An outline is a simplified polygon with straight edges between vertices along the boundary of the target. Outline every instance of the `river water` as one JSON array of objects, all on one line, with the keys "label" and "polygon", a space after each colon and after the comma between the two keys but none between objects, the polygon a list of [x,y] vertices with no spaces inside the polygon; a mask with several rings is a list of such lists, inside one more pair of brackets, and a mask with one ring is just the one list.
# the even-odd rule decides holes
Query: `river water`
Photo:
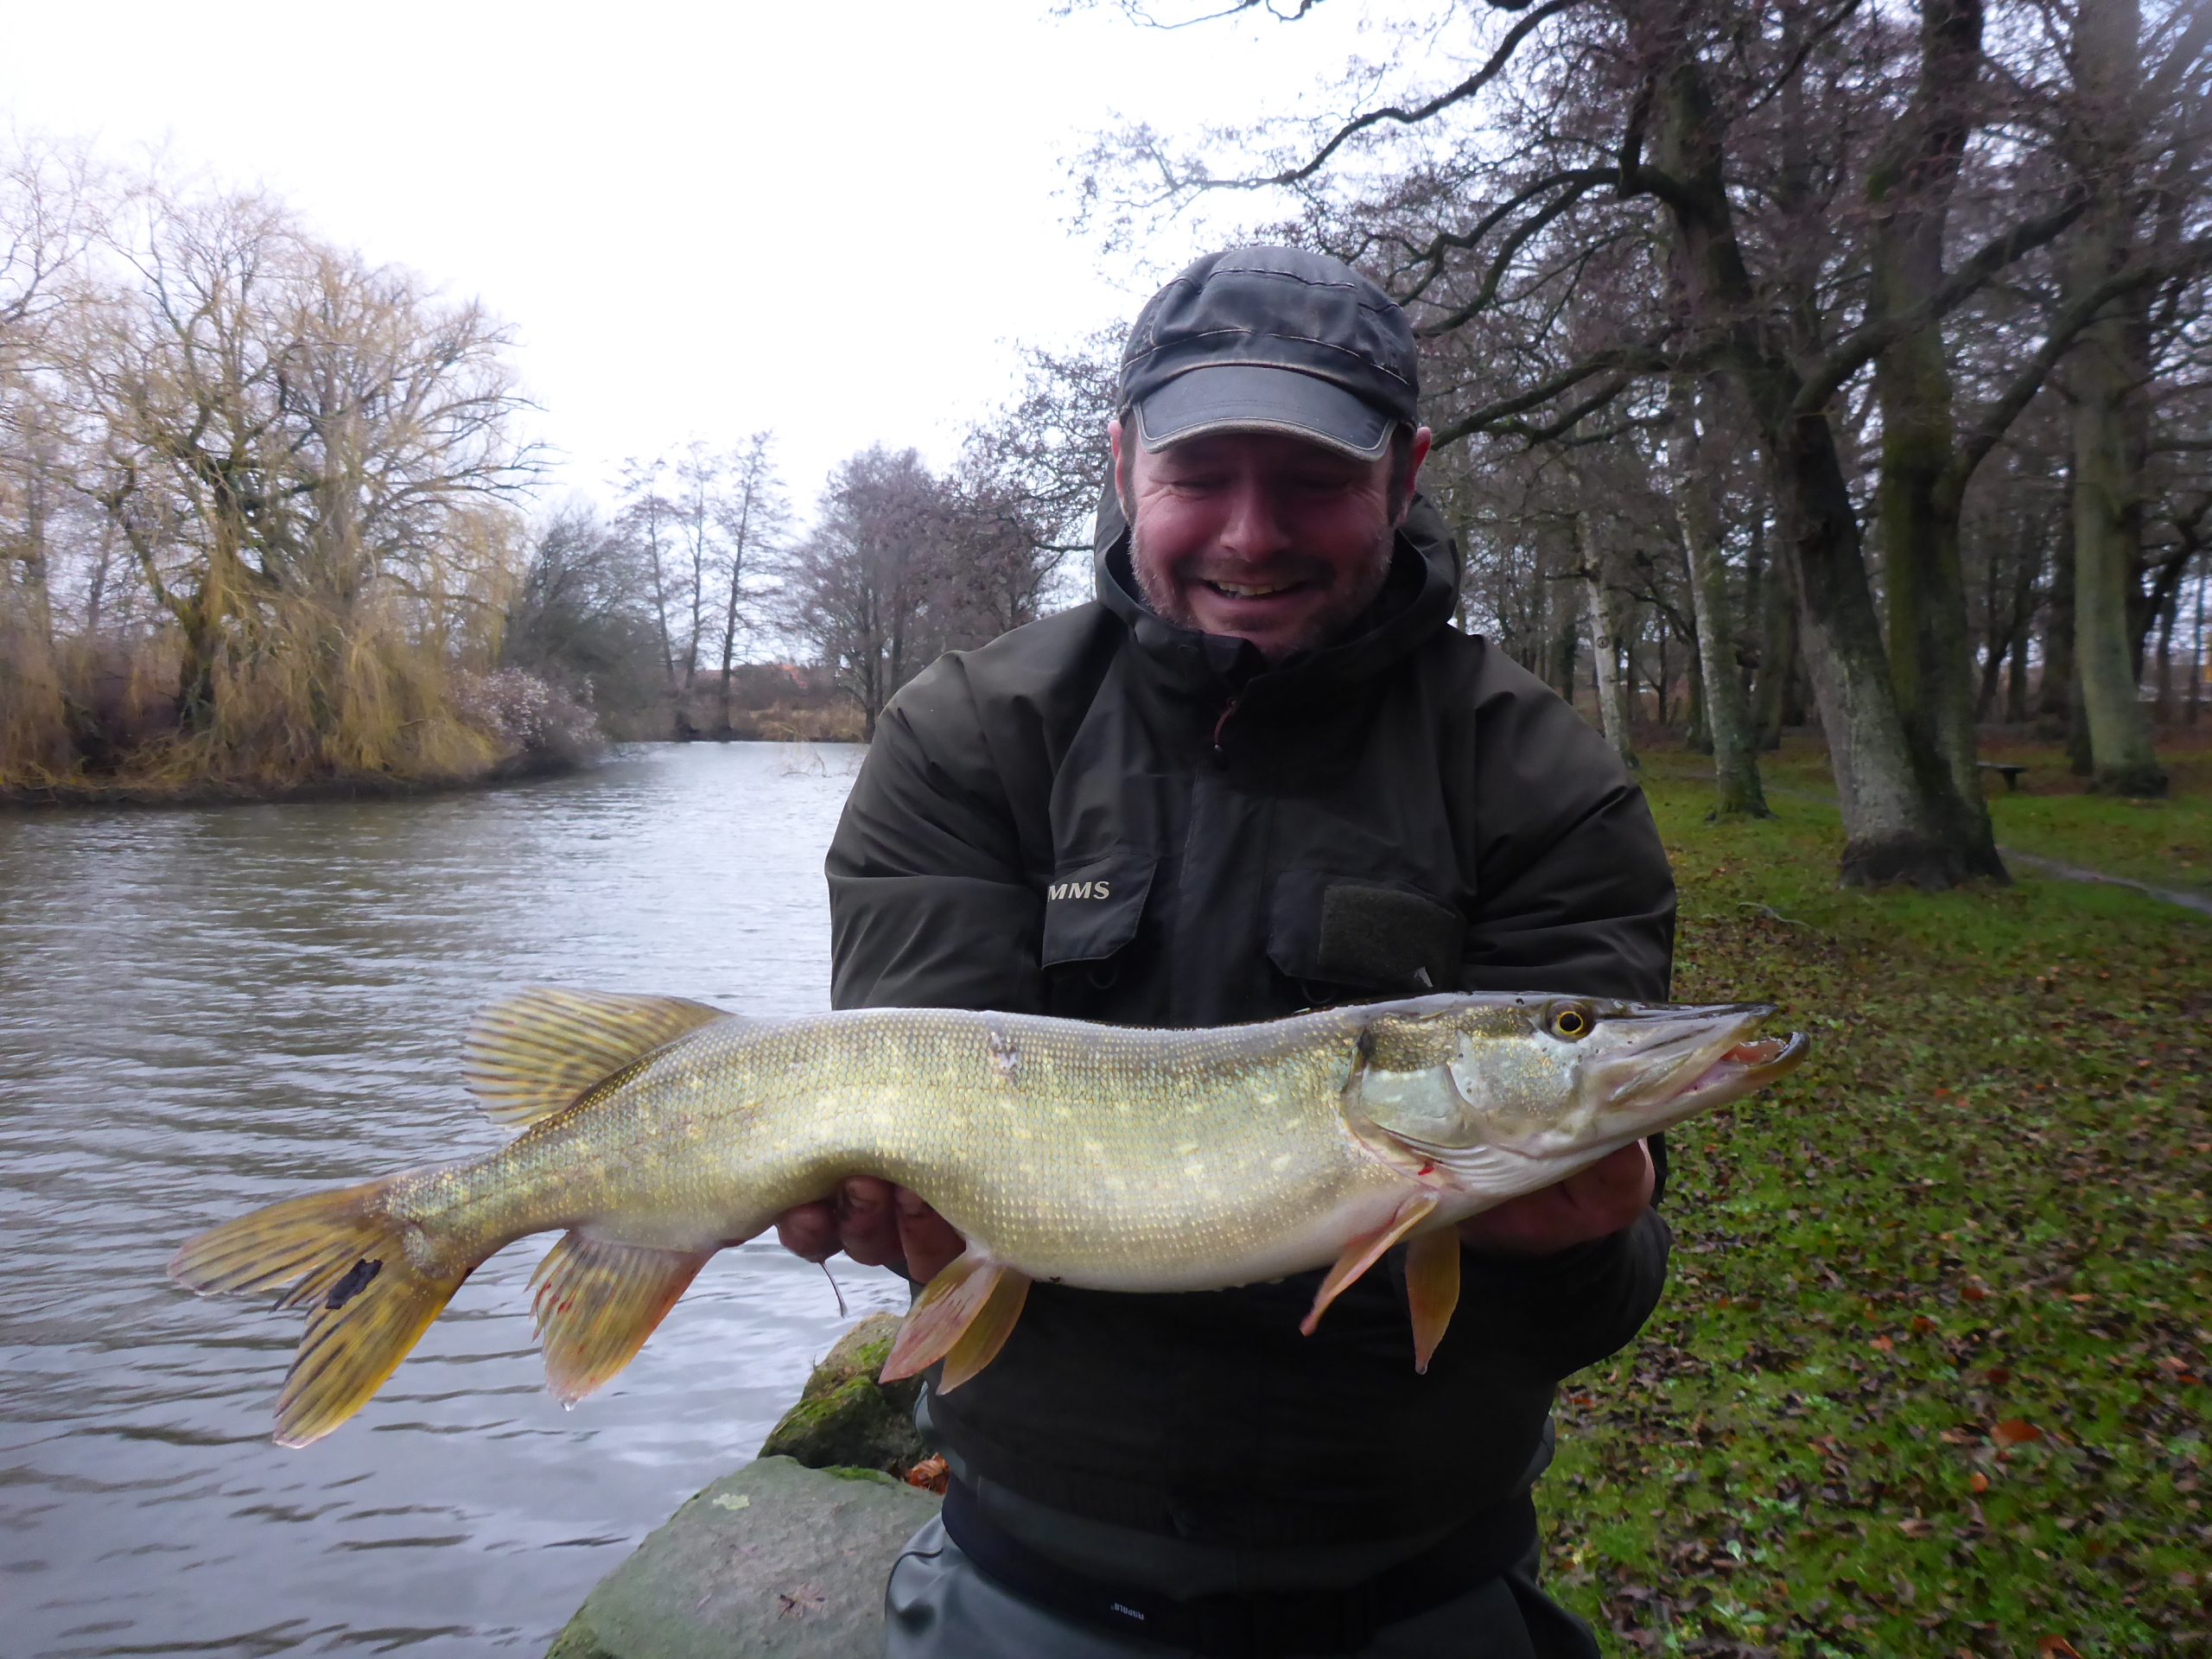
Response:
[{"label": "river water", "polygon": [[[820,861],[859,758],[855,748],[737,745],[643,750],[581,775],[493,791],[405,801],[0,816],[0,1654],[539,1653],[594,1582],[695,1490],[748,1458],[844,1322],[822,1273],[760,1240],[715,1258],[627,1372],[570,1413],[543,1393],[524,1287],[546,1239],[523,1242],[482,1267],[380,1395],[336,1434],[298,1452],[270,1444],[270,1407],[301,1324],[251,1300],[193,1298],[165,1281],[165,1257],[189,1231],[289,1193],[499,1145],[457,1084],[457,1046],[472,1008],[532,982],[679,993],[747,1012],[795,1014],[827,1007],[827,918]],[[895,1280],[839,1261],[851,1314],[905,1304]]]}]

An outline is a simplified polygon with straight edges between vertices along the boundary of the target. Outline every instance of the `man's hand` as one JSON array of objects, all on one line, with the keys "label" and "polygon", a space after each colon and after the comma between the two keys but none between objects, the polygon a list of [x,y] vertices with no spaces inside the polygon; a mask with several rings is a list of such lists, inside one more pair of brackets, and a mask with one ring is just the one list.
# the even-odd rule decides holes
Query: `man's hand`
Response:
[{"label": "man's hand", "polygon": [[775,1225],[779,1242],[796,1255],[818,1264],[841,1250],[862,1266],[889,1266],[918,1283],[925,1283],[965,1249],[965,1241],[916,1194],[876,1178],[848,1179],[831,1198],[796,1206],[778,1217]]},{"label": "man's hand", "polygon": [[1655,1188],[1654,1166],[1646,1144],[1639,1140],[1552,1185],[1511,1199],[1459,1224],[1463,1242],[1476,1249],[1502,1255],[1542,1255],[1605,1237],[1630,1225],[1650,1202]]}]

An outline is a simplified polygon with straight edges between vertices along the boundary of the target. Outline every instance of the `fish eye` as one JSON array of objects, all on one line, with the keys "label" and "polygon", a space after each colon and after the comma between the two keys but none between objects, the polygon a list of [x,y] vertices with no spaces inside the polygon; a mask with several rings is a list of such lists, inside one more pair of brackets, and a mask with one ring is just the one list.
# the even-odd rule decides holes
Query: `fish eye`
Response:
[{"label": "fish eye", "polygon": [[1551,1034],[1567,1041],[1576,1041],[1587,1035],[1593,1027],[1594,1020],[1587,1005],[1576,1002],[1555,1004],[1547,1015],[1546,1028]]}]

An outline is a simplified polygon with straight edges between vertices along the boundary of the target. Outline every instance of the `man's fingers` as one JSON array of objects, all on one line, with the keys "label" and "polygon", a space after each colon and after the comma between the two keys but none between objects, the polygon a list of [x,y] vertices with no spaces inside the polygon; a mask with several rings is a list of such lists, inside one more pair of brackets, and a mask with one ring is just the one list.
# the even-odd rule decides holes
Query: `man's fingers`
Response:
[{"label": "man's fingers", "polygon": [[831,1205],[825,1201],[797,1205],[777,1217],[774,1227],[779,1242],[786,1249],[805,1260],[822,1263],[840,1249],[836,1219]]},{"label": "man's fingers", "polygon": [[775,1230],[782,1246],[806,1260],[820,1263],[842,1249],[856,1264],[899,1268],[918,1281],[926,1281],[965,1249],[965,1240],[918,1195],[875,1178],[852,1178],[826,1200],[796,1206],[776,1218]]},{"label": "man's fingers", "polygon": [[862,1177],[846,1180],[836,1197],[837,1218],[844,1251],[854,1262],[868,1266],[881,1266],[903,1261],[891,1185],[880,1179]]},{"label": "man's fingers", "polygon": [[1638,1141],[1611,1154],[1569,1179],[1578,1206],[1587,1211],[1595,1224],[1612,1223],[1599,1232],[1615,1230],[1630,1224],[1650,1201],[1655,1184],[1655,1167],[1645,1142]]},{"label": "man's fingers", "polygon": [[916,1193],[900,1187],[895,1196],[898,1231],[909,1275],[918,1282],[926,1282],[965,1249],[965,1240]]}]

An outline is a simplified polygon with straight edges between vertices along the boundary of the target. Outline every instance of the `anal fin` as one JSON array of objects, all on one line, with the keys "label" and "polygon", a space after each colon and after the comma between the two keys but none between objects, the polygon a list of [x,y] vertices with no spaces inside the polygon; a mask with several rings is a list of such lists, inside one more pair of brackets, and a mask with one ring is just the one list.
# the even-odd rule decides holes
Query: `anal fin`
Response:
[{"label": "anal fin", "polygon": [[1449,1324],[1460,1293],[1461,1243],[1458,1229],[1446,1225],[1412,1239],[1406,1249],[1407,1283],[1414,1335],[1416,1372],[1424,1373]]},{"label": "anal fin", "polygon": [[913,1376],[943,1358],[946,1364],[938,1387],[948,1391],[976,1376],[995,1357],[1019,1319],[1031,1281],[1027,1275],[983,1258],[971,1249],[946,1266],[930,1281],[907,1315],[880,1375],[887,1382]]},{"label": "anal fin", "polygon": [[581,1231],[569,1231],[548,1252],[532,1278],[533,1313],[542,1339],[549,1389],[567,1407],[601,1388],[630,1362],[714,1252],[679,1251],[594,1238]]},{"label": "anal fin", "polygon": [[1341,1293],[1370,1269],[1389,1249],[1435,1210],[1440,1201],[1435,1194],[1422,1192],[1408,1198],[1382,1228],[1349,1240],[1317,1292],[1315,1302],[1300,1325],[1301,1334],[1311,1336],[1325,1310]]}]

